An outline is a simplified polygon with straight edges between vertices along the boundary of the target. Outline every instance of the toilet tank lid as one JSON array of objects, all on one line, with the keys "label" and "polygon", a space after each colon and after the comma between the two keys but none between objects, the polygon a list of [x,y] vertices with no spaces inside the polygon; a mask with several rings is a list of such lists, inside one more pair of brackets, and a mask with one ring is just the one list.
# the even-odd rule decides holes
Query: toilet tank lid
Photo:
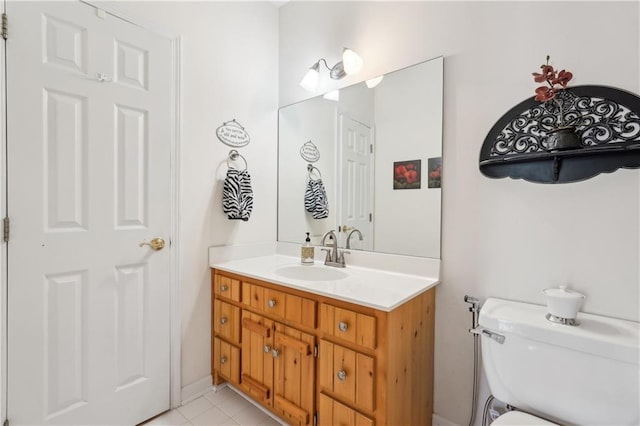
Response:
[{"label": "toilet tank lid", "polygon": [[507,340],[510,333],[529,339],[638,365],[640,353],[640,323],[581,312],[578,316],[579,326],[570,326],[550,322],[545,317],[548,309],[544,306],[489,297],[481,307],[479,318],[479,324],[488,329],[504,335]]}]

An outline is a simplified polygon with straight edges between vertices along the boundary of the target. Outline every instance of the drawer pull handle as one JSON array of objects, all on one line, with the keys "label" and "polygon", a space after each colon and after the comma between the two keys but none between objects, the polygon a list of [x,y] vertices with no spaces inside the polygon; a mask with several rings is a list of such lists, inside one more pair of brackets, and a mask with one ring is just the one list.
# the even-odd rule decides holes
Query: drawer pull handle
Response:
[{"label": "drawer pull handle", "polygon": [[269,299],[268,304],[269,308],[273,308],[275,307],[277,303],[275,299]]},{"label": "drawer pull handle", "polygon": [[228,318],[226,317],[221,317],[220,319],[220,323],[223,325],[227,323],[228,322]]},{"label": "drawer pull handle", "polygon": [[345,381],[347,377],[347,373],[343,370],[339,370],[337,373],[337,378],[341,381]]},{"label": "drawer pull handle", "polygon": [[273,358],[278,358],[280,354],[280,351],[276,349],[274,349],[273,348],[272,353]]},{"label": "drawer pull handle", "polygon": [[221,365],[222,364],[225,364],[227,362],[227,358],[226,356],[222,356],[220,360]]},{"label": "drawer pull handle", "polygon": [[271,351],[271,347],[268,345],[264,345],[264,348],[263,349],[265,353],[269,353]]},{"label": "drawer pull handle", "polygon": [[346,332],[348,328],[348,324],[345,322],[339,322],[338,327],[338,328],[340,331],[341,332]]},{"label": "drawer pull handle", "polygon": [[220,288],[221,292],[226,292],[228,290],[228,286],[223,284]]}]

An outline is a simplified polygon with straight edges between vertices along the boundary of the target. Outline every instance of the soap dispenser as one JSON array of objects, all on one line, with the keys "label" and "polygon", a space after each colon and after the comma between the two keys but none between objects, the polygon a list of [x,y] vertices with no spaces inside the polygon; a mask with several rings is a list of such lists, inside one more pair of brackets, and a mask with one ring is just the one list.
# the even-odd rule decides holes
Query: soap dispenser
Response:
[{"label": "soap dispenser", "polygon": [[314,262],[314,247],[311,243],[309,232],[307,232],[305,242],[301,248],[301,263],[304,265],[312,265]]}]

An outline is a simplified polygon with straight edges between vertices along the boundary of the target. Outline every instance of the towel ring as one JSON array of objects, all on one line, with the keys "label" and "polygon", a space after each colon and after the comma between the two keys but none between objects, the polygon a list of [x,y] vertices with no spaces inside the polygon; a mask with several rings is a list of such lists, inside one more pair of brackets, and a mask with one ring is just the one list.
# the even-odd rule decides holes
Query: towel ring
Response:
[{"label": "towel ring", "polygon": [[241,158],[244,162],[244,166],[245,164],[244,170],[248,170],[248,163],[245,157],[241,155],[236,149],[230,151],[228,156],[227,159],[227,164],[230,169],[232,167],[230,163],[230,160],[234,162],[238,160],[238,158]]},{"label": "towel ring", "polygon": [[310,180],[312,178],[311,174],[315,171],[317,173],[318,177],[318,179],[321,179],[322,177],[320,170],[316,167],[311,164],[308,164],[307,168],[309,175]]}]

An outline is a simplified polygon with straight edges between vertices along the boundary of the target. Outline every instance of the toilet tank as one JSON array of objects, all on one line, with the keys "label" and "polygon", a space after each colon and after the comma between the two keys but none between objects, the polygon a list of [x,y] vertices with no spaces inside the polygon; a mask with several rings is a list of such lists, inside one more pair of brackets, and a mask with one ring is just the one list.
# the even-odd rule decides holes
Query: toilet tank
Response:
[{"label": "toilet tank", "polygon": [[598,425],[640,425],[640,371],[639,367],[640,345],[640,323],[584,313],[578,315],[579,326],[570,326],[550,322],[545,317],[547,306],[490,298],[482,306],[479,317],[479,326],[505,337],[503,343],[483,332],[481,341],[483,366],[492,395],[498,399],[517,408],[563,424]]}]

